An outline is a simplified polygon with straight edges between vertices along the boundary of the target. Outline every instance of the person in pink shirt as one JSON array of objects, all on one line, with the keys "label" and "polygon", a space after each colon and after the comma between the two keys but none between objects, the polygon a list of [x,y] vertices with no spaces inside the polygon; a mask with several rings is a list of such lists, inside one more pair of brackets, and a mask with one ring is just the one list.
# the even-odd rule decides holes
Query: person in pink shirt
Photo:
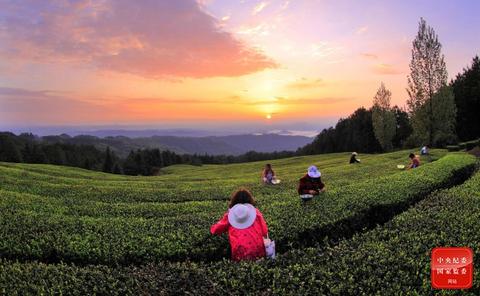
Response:
[{"label": "person in pink shirt", "polygon": [[251,193],[246,189],[240,189],[232,195],[229,205],[229,209],[217,223],[211,226],[210,232],[214,235],[219,235],[228,231],[229,239],[231,247],[232,256],[232,260],[236,261],[249,260],[255,260],[266,256],[264,241],[264,237],[268,237],[268,228],[261,212],[255,208],[255,201]]}]

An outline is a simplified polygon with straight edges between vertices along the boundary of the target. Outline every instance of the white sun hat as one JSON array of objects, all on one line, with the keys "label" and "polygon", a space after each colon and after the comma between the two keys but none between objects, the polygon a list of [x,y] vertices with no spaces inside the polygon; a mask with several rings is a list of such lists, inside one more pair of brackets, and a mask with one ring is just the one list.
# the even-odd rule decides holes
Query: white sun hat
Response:
[{"label": "white sun hat", "polygon": [[357,154],[357,152],[351,152],[353,153],[351,154],[356,156]]},{"label": "white sun hat", "polygon": [[247,203],[243,204],[237,204],[232,207],[229,211],[228,216],[228,220],[231,225],[235,228],[240,229],[245,229],[251,226],[254,222],[256,218],[256,210],[254,206],[250,204]]},{"label": "white sun hat", "polygon": [[318,178],[322,175],[321,174],[317,167],[313,165],[308,168],[308,176],[310,176],[312,178]]}]

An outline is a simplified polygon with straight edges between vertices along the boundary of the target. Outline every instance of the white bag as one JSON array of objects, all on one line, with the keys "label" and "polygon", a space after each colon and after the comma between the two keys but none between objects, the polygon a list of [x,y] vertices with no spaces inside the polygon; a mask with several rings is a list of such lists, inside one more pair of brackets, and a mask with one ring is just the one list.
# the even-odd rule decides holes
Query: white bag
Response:
[{"label": "white bag", "polygon": [[270,259],[275,259],[276,254],[275,249],[275,242],[272,240],[268,238],[268,235],[267,238],[264,238],[264,244],[266,253],[266,257]]}]

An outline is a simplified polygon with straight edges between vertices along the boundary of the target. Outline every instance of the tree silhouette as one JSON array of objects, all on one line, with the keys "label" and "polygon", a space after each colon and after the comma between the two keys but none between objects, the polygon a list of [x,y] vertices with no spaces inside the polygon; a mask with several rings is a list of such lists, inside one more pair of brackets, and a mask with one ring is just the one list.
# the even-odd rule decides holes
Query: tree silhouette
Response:
[{"label": "tree silhouette", "polygon": [[106,172],[111,173],[113,170],[113,159],[112,154],[109,147],[107,147],[105,154],[105,159],[103,165],[103,172]]}]

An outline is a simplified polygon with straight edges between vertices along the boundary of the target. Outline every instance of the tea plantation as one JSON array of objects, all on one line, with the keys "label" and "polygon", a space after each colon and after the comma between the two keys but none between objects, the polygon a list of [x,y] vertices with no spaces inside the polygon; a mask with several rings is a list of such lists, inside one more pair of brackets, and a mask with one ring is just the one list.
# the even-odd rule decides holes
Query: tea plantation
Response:
[{"label": "tea plantation", "polygon": [[[360,164],[348,165],[349,153],[343,153],[301,157],[270,161],[283,183],[273,187],[260,184],[260,172],[265,162],[226,165],[176,166],[165,168],[162,175],[154,177],[130,177],[106,174],[72,168],[46,165],[0,163],[0,294],[13,295],[38,294],[110,295],[175,294],[240,294],[281,294],[392,295],[401,293],[430,294],[429,258],[431,249],[437,246],[470,246],[476,254],[480,251],[480,174],[475,174],[476,158],[463,153],[433,150],[431,160],[422,159],[424,165],[415,170],[399,171],[395,165],[408,163],[408,151],[376,155],[362,155]],[[232,263],[228,259],[228,237],[211,237],[208,229],[226,210],[230,194],[240,187],[250,188],[268,224],[271,238],[276,241],[278,257],[275,261],[261,259],[257,262]],[[303,205],[296,192],[297,181],[311,164],[318,165],[328,192]],[[480,277],[475,273],[474,287],[467,292],[478,295]],[[476,255],[475,259],[476,267],[480,262]]]}]

